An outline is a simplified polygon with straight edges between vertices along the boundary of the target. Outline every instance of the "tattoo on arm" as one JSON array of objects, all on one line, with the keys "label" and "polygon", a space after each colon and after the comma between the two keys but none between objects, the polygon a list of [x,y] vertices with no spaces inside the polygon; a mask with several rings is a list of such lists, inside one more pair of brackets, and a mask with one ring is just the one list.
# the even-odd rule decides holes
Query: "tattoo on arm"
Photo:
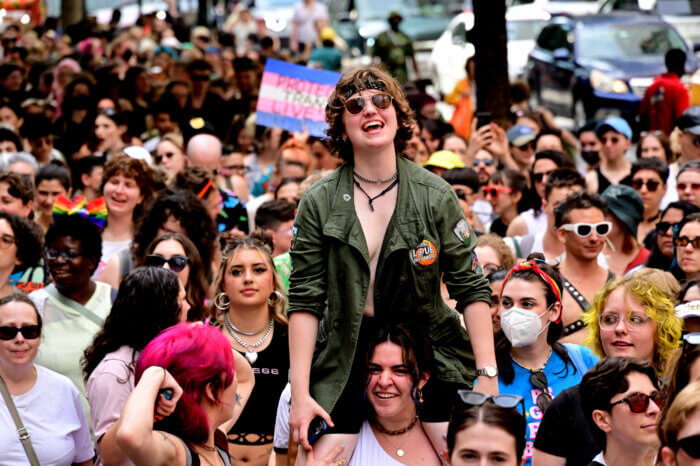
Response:
[{"label": "tattoo on arm", "polygon": [[235,395],[235,401],[238,406],[241,406],[241,401],[243,398],[243,396],[241,394],[237,393]]}]

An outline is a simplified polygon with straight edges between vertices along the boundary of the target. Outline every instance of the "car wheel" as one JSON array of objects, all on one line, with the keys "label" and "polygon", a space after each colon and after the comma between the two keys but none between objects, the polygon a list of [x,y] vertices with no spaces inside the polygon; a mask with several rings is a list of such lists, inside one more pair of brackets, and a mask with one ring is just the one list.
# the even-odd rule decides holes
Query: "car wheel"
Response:
[{"label": "car wheel", "polygon": [[573,115],[574,122],[576,129],[583,127],[588,120],[587,113],[584,104],[582,100],[576,100],[574,104]]}]

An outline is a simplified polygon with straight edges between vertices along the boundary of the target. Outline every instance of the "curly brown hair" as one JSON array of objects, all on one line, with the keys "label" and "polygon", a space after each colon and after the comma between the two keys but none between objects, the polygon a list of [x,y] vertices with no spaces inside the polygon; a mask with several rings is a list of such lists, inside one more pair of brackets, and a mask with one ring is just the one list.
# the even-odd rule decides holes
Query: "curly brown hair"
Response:
[{"label": "curly brown hair", "polygon": [[400,84],[384,69],[374,64],[345,74],[341,77],[329,99],[325,109],[326,117],[329,127],[326,132],[329,139],[332,154],[350,162],[353,158],[353,151],[351,142],[344,137],[345,129],[342,118],[345,110],[345,102],[352,95],[363,90],[381,90],[392,96],[394,107],[396,111],[398,129],[394,141],[395,150],[397,154],[402,155],[412,134],[412,125],[415,119],[413,111],[410,107]]},{"label": "curly brown hair", "polygon": [[140,190],[144,200],[134,208],[133,219],[135,223],[139,221],[143,211],[143,206],[148,205],[158,191],[164,188],[157,180],[154,170],[143,160],[135,159],[126,155],[118,155],[106,163],[104,167],[102,186],[102,191],[107,182],[113,177],[121,175],[125,177],[134,179]]}]

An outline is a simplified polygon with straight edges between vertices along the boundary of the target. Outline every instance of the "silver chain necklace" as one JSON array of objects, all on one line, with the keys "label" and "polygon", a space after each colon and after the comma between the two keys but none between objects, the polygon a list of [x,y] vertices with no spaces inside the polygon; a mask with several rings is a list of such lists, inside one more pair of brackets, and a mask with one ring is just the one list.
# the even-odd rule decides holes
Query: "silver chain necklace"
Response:
[{"label": "silver chain necklace", "polygon": [[252,344],[245,343],[237,334],[229,318],[228,314],[225,314],[225,322],[227,330],[238,344],[247,350],[244,355],[251,365],[254,364],[258,357],[258,354],[253,350],[262,345],[268,338],[273,328],[273,324],[274,320],[271,318],[267,325],[267,330],[260,340]]},{"label": "silver chain necklace", "polygon": [[518,361],[517,362],[516,358],[511,355],[511,359],[519,366],[522,368],[531,372],[536,372],[542,370],[544,370],[549,359],[551,357],[552,351],[551,347],[550,346],[548,355],[541,367],[532,369],[525,366]]},{"label": "silver chain necklace", "polygon": [[248,332],[241,330],[232,323],[228,317],[228,315],[226,315],[227,325],[227,326],[230,326],[230,330],[231,329],[237,333],[240,334],[248,336],[252,336],[257,335],[264,331],[265,331],[269,324],[269,323],[265,324],[262,328],[257,331],[253,332]]},{"label": "silver chain necklace", "polygon": [[396,179],[398,175],[398,170],[391,176],[389,178],[382,180],[374,180],[366,178],[361,175],[356,171],[353,168],[353,172],[354,176],[358,178],[359,180],[367,183],[376,184],[386,183],[392,181]]}]

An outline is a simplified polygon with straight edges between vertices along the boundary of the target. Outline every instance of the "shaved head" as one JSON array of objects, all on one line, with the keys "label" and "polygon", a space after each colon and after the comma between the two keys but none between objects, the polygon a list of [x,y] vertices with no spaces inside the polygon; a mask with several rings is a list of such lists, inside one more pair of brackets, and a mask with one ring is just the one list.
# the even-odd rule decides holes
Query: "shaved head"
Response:
[{"label": "shaved head", "polygon": [[199,166],[211,169],[219,169],[220,165],[220,160],[222,156],[222,145],[219,139],[215,136],[208,134],[198,134],[191,138],[187,145],[187,156],[192,166]]}]

